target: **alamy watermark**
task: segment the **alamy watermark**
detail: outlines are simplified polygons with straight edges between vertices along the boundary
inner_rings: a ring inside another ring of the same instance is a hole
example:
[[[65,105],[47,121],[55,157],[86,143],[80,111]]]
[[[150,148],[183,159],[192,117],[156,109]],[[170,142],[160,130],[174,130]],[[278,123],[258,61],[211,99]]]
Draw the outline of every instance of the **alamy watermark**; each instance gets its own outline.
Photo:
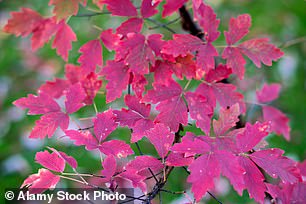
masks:
[[[134,189],[121,189],[115,192],[106,192],[102,190],[84,189],[55,189],[52,191],[47,191],[43,193],[31,193],[31,191],[18,189],[6,189],[4,195],[5,203],[9,204],[28,203],[32,201],[36,203],[39,201],[43,201],[40,203],[58,203],[58,201],[75,201],[72,203],[104,203],[102,204],[114,203],[114,201],[119,201],[116,203],[122,203],[120,202],[129,203],[134,203]]]

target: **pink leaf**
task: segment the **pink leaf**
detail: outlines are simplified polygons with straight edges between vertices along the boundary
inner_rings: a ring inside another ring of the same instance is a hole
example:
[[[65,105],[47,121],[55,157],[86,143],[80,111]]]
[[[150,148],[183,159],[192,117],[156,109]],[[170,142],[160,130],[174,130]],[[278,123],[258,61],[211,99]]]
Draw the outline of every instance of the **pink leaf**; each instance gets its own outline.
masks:
[[[143,0],[141,6],[141,14],[143,18],[148,18],[158,13],[158,10],[156,8],[162,0]]]
[[[155,65],[156,66],[152,67],[150,71],[153,72],[154,72],[154,82],[157,84],[167,84],[169,83],[167,82],[172,80],[173,68],[173,64],[168,62],[158,60]],[[179,74],[179,71],[178,72]]]
[[[32,33],[40,24],[43,20],[42,16],[38,13],[28,8],[21,8],[21,12],[11,12],[11,16],[12,16],[8,21],[8,23],[3,27],[4,32],[10,33],[16,35],[17,37],[21,35],[23,37],[25,37]]]
[[[120,174],[120,177],[130,180],[135,188],[138,187],[144,192],[146,192],[147,187],[143,180],[147,179],[145,175],[150,175],[148,169],[150,168],[153,173],[157,172],[161,169],[163,168],[163,164],[157,159],[151,156],[145,155],[143,156],[138,156],[133,160],[128,163],[125,167],[126,171]]]
[[[133,74],[130,75],[130,79],[132,79],[131,86],[132,84],[132,89],[135,93],[135,94],[138,98],[142,98],[143,96],[143,92],[145,91],[145,87],[148,83],[148,82],[144,75],[140,74],[133,73],[135,74],[131,75]]]
[[[95,135],[99,142],[100,143],[107,138],[107,136],[117,128],[117,124],[115,122],[115,117],[111,109],[102,113],[99,113],[95,119],[93,119],[94,125],[94,129]]]
[[[116,170],[117,166],[115,157],[111,155],[110,155],[108,156],[104,159],[104,160],[102,164],[103,168],[103,171],[102,169],[101,173],[105,178],[102,179],[106,182],[109,182],[114,174],[116,173]]]
[[[245,67],[246,62],[243,56],[238,48],[230,47],[226,47],[223,52],[222,54],[222,58],[227,59],[226,63],[227,67],[231,68],[232,69],[234,74],[235,74],[241,79],[243,79],[245,71]]]
[[[59,27],[53,42],[52,47],[57,49],[57,54],[61,56],[66,62],[68,59],[68,53],[72,48],[72,42],[77,40],[77,38],[75,34],[68,24],[67,25],[63,19],[59,24]]]
[[[204,71],[208,72],[210,69],[214,69],[214,56],[218,56],[218,54],[216,50],[212,44],[210,43],[207,44],[197,37],[189,34],[174,34],[173,36],[173,40],[169,41],[168,42],[162,49],[162,53],[172,55],[173,57],[177,57],[180,56],[185,57],[186,55],[191,53],[197,51],[197,65],[201,67]]]
[[[162,40],[163,35],[161,34],[152,34],[148,36],[147,41],[149,46],[153,51],[156,57],[157,56],[161,56],[161,52],[163,45],[164,47],[165,41]]]
[[[153,91],[148,93],[148,98],[155,100],[159,100],[161,101],[156,108],[160,113],[159,114],[155,119],[155,122],[160,122],[165,124],[170,127],[171,131],[177,132],[176,131],[178,130],[179,126],[180,123],[184,125],[188,124],[187,123],[187,119],[188,117],[186,104],[180,95],[174,96],[180,91],[180,87],[175,87],[169,88],[173,85],[177,86],[173,83],[169,83],[170,86],[166,88],[161,92],[157,91],[164,86],[158,86],[160,85],[155,86],[156,92]],[[155,94],[156,98],[152,98]]]
[[[266,185],[268,189],[269,194],[276,200],[281,203],[304,203],[306,202],[306,198],[305,194],[306,190],[306,182],[298,182],[300,183],[292,184],[287,184],[278,186],[272,185],[267,183]]]
[[[66,99],[65,104],[67,114],[71,114],[77,111],[82,107],[84,106],[83,100],[84,100],[86,96],[84,91],[80,84],[78,83],[73,85],[72,85],[69,89],[66,95]]]
[[[278,177],[285,183],[290,183],[292,184],[297,182],[302,179],[299,170],[296,166],[296,162],[281,155],[285,152],[282,150],[272,148],[274,149],[270,149],[258,151],[251,154],[250,157],[254,162],[268,173],[268,174],[274,178]]]
[[[40,120],[37,120],[35,126],[31,132],[29,138],[37,138],[44,139],[47,135],[50,139],[52,137],[54,133],[58,126],[60,126],[60,127],[63,131],[67,129],[69,124],[69,116],[61,112],[52,112],[47,114],[46,114],[41,117]]]
[[[213,121],[213,124],[215,135],[220,136],[225,135],[226,131],[227,131],[231,128],[234,127],[239,120],[238,116],[240,115],[239,106],[240,105],[236,104],[227,109],[225,109],[221,107],[219,114],[219,119]]]
[[[172,98],[176,98],[181,95],[182,91],[182,89],[180,85],[176,82],[173,80],[169,81],[169,84],[164,85],[166,84],[155,83],[153,84],[154,90],[149,90],[147,94],[144,98],[145,101],[150,101],[154,103],[159,103],[157,102],[168,100]]]
[[[181,96],[177,96],[179,97],[173,97],[172,99],[165,101],[160,102],[156,108],[160,113],[158,115],[153,122],[160,123],[158,122],[163,123],[170,127],[170,130],[174,132],[178,131],[179,127],[179,124],[186,125],[188,121],[188,117],[187,108],[185,103]]]
[[[137,97],[129,95],[126,95],[124,99],[125,103],[129,108],[129,109],[135,113],[136,113],[142,118],[148,118],[150,114],[151,105],[142,103],[140,101]]]
[[[231,106],[237,103],[239,104],[240,110],[243,114],[245,111],[245,105],[243,101],[243,95],[240,93],[235,91],[236,89],[235,85],[229,84],[220,83],[216,83],[212,85],[212,88],[216,98],[222,107],[227,108],[225,107]]]
[[[207,71],[211,70],[215,68],[215,61],[214,57],[219,55],[217,51],[211,43],[208,43],[208,44],[201,46],[199,50],[198,51],[197,56],[197,60],[196,60],[198,67],[202,67],[200,68],[205,72],[209,72]]]
[[[53,13],[55,14],[58,20],[64,19],[72,15],[76,15],[78,13],[79,7],[79,3],[83,2],[85,0],[50,0],[49,5],[54,5]],[[86,3],[86,0],[85,1]]]
[[[139,18],[131,18],[121,24],[116,30],[116,34],[122,35],[122,36],[126,37],[128,33],[139,33],[141,31],[143,24],[143,20]]]
[[[101,33],[100,38],[102,41],[105,47],[109,50],[114,50],[118,44],[120,40],[120,35],[111,33],[113,32],[112,29],[108,29],[106,30],[105,30]]]
[[[143,170],[145,170],[149,168],[153,170],[154,171],[162,169],[163,167],[162,163],[157,159],[151,156],[145,155],[143,156],[138,156],[133,160],[126,165],[126,169],[127,171],[134,170],[137,172],[139,172]]]
[[[171,149],[172,152],[179,153],[187,153],[192,155],[197,154],[203,154],[209,152],[211,148],[210,147],[207,143],[196,137],[194,138],[191,137],[186,135],[187,136],[184,136],[181,143],[175,143]]]
[[[86,97],[83,101],[86,105],[90,105],[92,104],[95,97],[100,88],[101,88],[102,84],[102,80],[98,80],[98,75],[92,72],[86,76],[81,82],[82,87],[86,95]]]
[[[143,175],[139,175],[136,170],[128,170],[130,171],[126,171],[120,174],[120,178],[121,177],[127,180],[131,181],[134,188],[138,188],[142,190],[142,191],[146,193],[147,191],[147,187],[145,182],[144,181],[146,177],[146,176]]]
[[[270,121],[271,123],[271,130],[277,133],[278,134],[282,134],[286,140],[290,140],[290,132],[291,128],[289,126],[289,118],[283,113],[279,110],[271,106],[264,106],[263,109],[263,116],[265,121]]]
[[[49,147],[47,148],[49,149],[55,153],[60,157],[65,160],[65,162],[73,168],[76,169],[77,167],[77,162],[72,156],[68,156],[66,153],[59,151],[56,150],[56,149]]]
[[[22,109],[29,109],[28,114],[30,115],[45,114],[47,113],[60,111],[60,107],[59,106],[49,95],[42,92],[37,96],[30,94],[26,97],[28,98],[21,98],[13,102],[14,105]]]
[[[154,127],[153,121],[149,119],[141,119],[136,122],[132,129],[133,129],[131,140],[132,143],[139,141],[146,133],[146,131]]]
[[[275,61],[282,57],[284,53],[278,48],[271,44],[269,44],[269,39],[265,38],[261,38],[259,39],[254,39],[246,41],[240,44],[239,47],[242,53],[249,57],[252,62],[259,68],[261,67],[261,63],[262,63],[268,66],[272,66],[272,61]]]
[[[56,78],[55,81],[48,81],[39,88],[38,91],[39,93],[43,93],[47,95],[57,99],[61,97],[64,93],[64,90],[68,88],[70,84],[69,84],[68,80],[67,80]]]
[[[167,155],[170,148],[171,147],[174,140],[174,134],[170,132],[169,128],[164,125],[165,124],[157,123],[159,124],[155,124],[153,128],[147,131],[146,132],[147,137],[154,146],[158,153],[161,158],[165,158],[166,154]]]
[[[163,6],[163,10],[162,15],[163,18],[170,15],[174,12],[176,11],[185,4],[188,0],[166,0],[166,4]]]
[[[201,128],[205,133],[209,133],[210,131],[211,117],[212,119],[213,113],[213,109],[209,104],[204,96],[195,93],[189,92],[187,92],[185,96],[188,103],[188,107],[191,118],[193,118],[196,122],[197,127]]]
[[[70,139],[76,141],[73,143],[77,146],[85,145],[86,149],[88,150],[92,150],[98,148],[98,142],[96,138],[92,136],[90,132],[88,131],[83,132],[74,130],[66,130],[65,133]]]
[[[210,83],[214,83],[222,81],[223,79],[227,79],[230,75],[232,72],[231,68],[229,68],[226,66],[222,64],[219,64],[216,68],[209,71],[205,76],[205,81],[206,81]]]
[[[249,159],[245,157],[242,156],[238,158],[241,165],[245,170],[245,172],[247,173],[243,174],[245,185],[248,191],[250,198],[254,198],[257,202],[263,203],[265,197],[265,193],[266,189],[264,182],[263,182],[265,178],[264,177],[261,172],[253,162]]]
[[[229,25],[229,29],[228,31],[224,31],[225,38],[228,45],[232,45],[239,41],[241,39],[246,35],[248,34],[250,26],[251,26],[251,19],[250,15],[246,14],[242,14],[244,15],[239,15],[236,19],[231,17]]]
[[[151,48],[146,41],[146,39],[144,35],[135,33],[129,33],[126,40],[119,43],[119,46],[117,47],[116,58],[117,60],[124,59],[125,65],[128,65],[132,71],[138,74],[145,74],[149,73],[149,64],[154,65],[155,63],[155,58],[153,50]]]
[[[82,70],[80,66],[78,66],[71,64],[66,64],[65,69],[65,76],[71,84],[74,84],[80,82],[84,78],[83,69]]]
[[[253,125],[252,125],[249,123],[247,123],[245,129],[243,133],[237,135],[236,141],[237,145],[237,146],[241,152],[247,152],[251,150],[265,137],[269,134],[269,130],[270,126],[269,123],[264,123],[262,124],[258,122],[257,122]]]
[[[171,166],[179,167],[184,166],[188,166],[193,162],[194,158],[192,157],[184,157],[184,154],[182,153],[175,153],[171,152],[167,157],[166,161],[166,165]]]
[[[33,34],[31,40],[31,46],[33,51],[35,51],[39,48],[41,48],[44,44],[48,42],[55,33],[58,32],[59,26],[60,25],[56,23],[55,17],[53,17],[51,18],[43,19],[40,24],[33,32]]]
[[[306,160],[302,161],[304,162],[297,163],[299,164],[297,165],[300,170],[301,175],[304,177],[306,177]]]
[[[50,154],[48,151],[43,151],[45,152],[37,152],[35,158],[36,162],[40,164],[46,168],[57,172],[63,172],[65,168],[65,160],[56,153],[54,152]]]
[[[218,30],[218,25],[219,27],[220,20],[216,18],[216,15],[214,11],[211,6],[204,4],[206,3],[201,3],[198,8],[194,10],[194,15],[200,26],[203,28],[204,38],[207,42],[212,42],[216,40],[219,37],[220,33]]]
[[[118,158],[124,158],[134,153],[130,146],[123,141],[119,140],[109,140],[111,141],[103,142],[103,143],[99,145],[99,150],[106,155],[112,155]]]
[[[188,34],[174,34],[173,36],[173,40],[168,41],[165,45],[162,50],[162,53],[168,54],[173,56],[174,57],[182,56],[183,57],[190,53],[191,53],[198,50],[203,46],[205,46],[204,42],[199,39],[198,37]]]
[[[206,98],[208,105],[209,105],[213,108],[217,107],[216,106],[216,99],[213,89],[210,85],[206,83],[201,83],[203,84],[200,84],[197,88],[195,92],[196,93]]]
[[[100,0],[99,4],[105,4],[107,5],[107,9],[113,14],[111,15],[122,16],[135,16],[137,15],[137,11],[135,7],[131,2],[130,0]]]
[[[257,91],[256,92],[257,100],[261,103],[265,103],[270,102],[278,98],[281,89],[281,85],[276,83],[268,85],[269,84],[264,84],[261,90]]]
[[[83,69],[86,70],[86,73],[95,72],[96,66],[101,66],[103,65],[102,54],[102,47],[100,43],[100,40],[96,39],[97,40],[92,40],[83,45],[79,50],[80,53],[82,53],[78,61]]]
[[[220,174],[220,168],[218,163],[214,156],[208,155],[203,155],[198,158],[189,166],[190,174],[188,178],[187,177],[187,182],[191,183],[192,185],[191,191],[194,193],[195,198],[198,203],[198,200],[199,202],[206,192],[214,187],[214,178],[218,177]]]
[[[106,86],[107,93],[106,94],[106,100],[108,104],[110,102],[121,96],[123,90],[127,88],[129,80],[129,69],[127,66],[126,67],[122,61],[107,61],[107,65],[103,68],[100,74],[103,74],[108,81],[108,82]]]
[[[26,187],[24,186],[29,187],[29,192],[33,194],[38,194],[43,192],[48,189],[54,189],[57,183],[59,182],[60,178],[59,176],[52,174],[49,170],[45,169],[39,169],[38,173],[37,174],[33,174],[31,175],[26,179],[25,180],[21,186],[21,188]]]
[[[194,60],[192,54],[191,56],[190,54],[185,57],[177,57],[176,60],[175,64],[172,65],[171,68],[175,74],[179,79],[183,79],[184,77],[184,76],[188,79],[196,78],[196,72],[197,66]],[[167,76],[163,76],[165,79],[170,78]]]
[[[216,154],[221,170],[221,173],[228,178],[235,189],[241,196],[243,191],[245,187],[243,176],[245,171],[244,169],[239,163],[238,157],[229,152],[223,150],[219,150]]]
[[[125,109],[124,108],[120,111],[115,110],[113,111],[116,116],[116,122],[119,122],[121,126],[125,126],[125,125],[133,129],[131,142],[135,142],[141,139],[145,134],[146,130],[147,130],[153,127],[153,123],[152,121],[148,119],[150,112],[151,106],[148,104],[140,103],[139,99],[135,96],[126,95],[125,98],[125,103],[129,108],[129,110]]]

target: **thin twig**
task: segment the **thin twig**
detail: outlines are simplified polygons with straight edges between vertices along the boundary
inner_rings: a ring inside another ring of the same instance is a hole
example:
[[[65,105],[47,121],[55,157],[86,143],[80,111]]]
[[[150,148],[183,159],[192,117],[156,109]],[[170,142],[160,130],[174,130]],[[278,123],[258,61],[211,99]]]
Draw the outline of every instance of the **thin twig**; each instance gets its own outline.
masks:
[[[60,174],[70,176],[76,176],[80,175],[86,177],[100,177],[100,176],[92,174],[88,174],[78,173],[79,174],[73,173],[66,173],[64,172]]]
[[[280,48],[287,48],[293,45],[295,45],[301,43],[306,42],[306,36],[302,36],[304,37],[298,37],[300,38],[293,39],[284,43],[281,45],[280,44]]]
[[[117,203],[119,204],[122,204],[130,202],[136,200],[134,199],[130,199],[132,200],[128,200],[121,202]],[[146,196],[147,195],[143,195],[135,198],[137,199],[141,199],[141,198]]]
[[[79,14],[73,17],[91,17],[101,15],[111,14],[111,12],[107,11],[103,12],[99,12],[87,14]]]
[[[173,194],[184,194],[187,192],[183,191],[175,192],[164,189],[162,189],[159,191],[168,193]]]
[[[220,204],[222,204],[222,202],[217,199],[211,192],[207,191],[208,194]]]
[[[180,17],[179,17],[175,19],[166,23],[162,24],[163,26],[167,26],[172,24],[178,21],[179,19],[180,21]],[[149,31],[150,30],[156,29],[162,27],[158,25],[158,26],[149,27]]]
[[[165,29],[174,34],[177,33],[175,31],[166,25],[159,22],[153,19],[147,18],[145,20],[149,21],[156,25]]]
[[[158,180],[153,172],[149,167],[148,169],[149,171],[153,177],[156,182],[158,182]],[[143,152],[142,152],[138,143],[137,141],[136,143],[135,143],[140,155],[143,155]]]
[[[148,179],[154,178],[154,176],[150,176],[146,178],[144,179],[146,180],[150,180]],[[160,172],[154,175],[157,176],[163,173],[163,171]]]
[[[88,130],[94,128],[94,126],[89,126],[91,127],[82,128],[78,128],[78,130]]]

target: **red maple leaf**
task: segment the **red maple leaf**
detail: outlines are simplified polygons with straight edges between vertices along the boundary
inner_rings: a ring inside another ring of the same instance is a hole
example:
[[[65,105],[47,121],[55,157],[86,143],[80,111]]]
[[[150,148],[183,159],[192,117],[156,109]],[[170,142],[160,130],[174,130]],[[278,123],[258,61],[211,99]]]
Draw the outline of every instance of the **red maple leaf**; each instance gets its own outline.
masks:
[[[81,65],[81,67],[87,72],[85,73],[95,72],[96,66],[101,66],[103,65],[102,52],[102,47],[100,43],[100,40],[96,39],[97,40],[92,40],[83,45],[78,51],[82,53],[78,61]]]
[[[229,27],[229,31],[224,32],[228,46],[224,50],[222,56],[225,59],[227,59],[227,66],[233,69],[233,73],[237,74],[240,79],[243,79],[244,75],[244,69],[245,61],[242,54],[246,55],[259,69],[262,63],[268,66],[272,66],[272,61],[278,60],[283,54],[280,49],[269,43],[269,39],[265,38],[256,39],[252,39],[244,42],[238,45],[233,45],[241,39],[249,32],[249,28],[251,24],[251,18],[248,14],[244,14],[239,16],[235,19],[231,18]]]
[[[127,105],[129,109],[124,109],[124,108],[120,111],[115,110],[113,111],[116,116],[116,121],[120,123],[121,126],[127,126],[133,130],[132,133],[131,142],[136,142],[141,139],[145,134],[146,136],[146,131],[153,127],[153,122],[149,118],[151,106],[152,105],[141,103],[139,99],[135,96],[126,95],[124,99],[125,100],[125,104]]]
[[[167,85],[156,83],[153,84],[154,89],[148,91],[147,95],[144,96],[144,101],[150,101],[154,103],[159,103],[156,108],[160,112],[156,118],[155,117],[155,122],[160,122],[165,124],[170,127],[171,131],[177,132],[180,124],[186,125],[188,117],[186,105],[182,97],[183,91],[180,85],[176,81],[171,80]]]
[[[162,16],[163,18],[170,15],[176,11],[185,4],[188,0],[166,0],[166,5],[165,3],[163,7]]]
[[[137,11],[135,7],[131,2],[130,0],[100,0],[99,3],[100,4],[102,5],[105,4],[107,5],[107,9],[113,14],[111,15],[122,16],[135,16],[137,15]]]
[[[50,0],[49,5],[54,5],[53,13],[55,14],[58,20],[64,19],[72,15],[76,15],[78,13],[79,7],[79,3],[82,3],[85,7],[86,5],[86,0]]]
[[[55,175],[48,170],[46,169],[39,169],[38,173],[37,174],[33,174],[31,175],[26,179],[25,180],[21,186],[21,188],[25,187],[29,187],[29,192],[33,194],[38,194],[43,192],[47,190],[48,189],[54,189],[58,182],[59,182],[60,178],[58,175]]]

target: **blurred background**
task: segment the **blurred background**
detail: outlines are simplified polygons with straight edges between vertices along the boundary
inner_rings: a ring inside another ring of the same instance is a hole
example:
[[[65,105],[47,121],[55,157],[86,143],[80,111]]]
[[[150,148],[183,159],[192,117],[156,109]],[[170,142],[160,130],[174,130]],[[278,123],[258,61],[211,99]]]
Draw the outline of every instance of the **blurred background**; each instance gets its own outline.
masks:
[[[26,116],[24,111],[18,109],[12,105],[13,101],[30,93],[35,93],[38,87],[47,80],[52,80],[56,77],[63,77],[65,63],[51,48],[50,42],[35,53],[31,51],[29,38],[17,38],[2,32],[2,29],[10,17],[10,12],[17,11],[22,7],[30,7],[45,16],[52,16],[52,7],[48,6],[47,1],[35,0],[1,0],[0,5],[0,116],[0,191],[3,192],[6,187],[19,187],[29,174],[36,173],[40,166],[34,162],[35,152],[43,150],[45,146],[50,146],[63,151],[77,159],[80,167],[80,172],[98,172],[101,168],[98,155],[84,151],[84,147],[76,147],[64,138],[60,137],[55,137],[49,140],[36,140],[27,138],[35,122],[39,117],[35,116]],[[254,84],[255,88],[259,88],[263,81],[281,83],[283,87],[280,98],[272,104],[287,114],[290,119],[291,133],[291,141],[287,142],[282,136],[272,135],[267,139],[271,147],[278,147],[285,150],[287,156],[302,162],[306,157],[306,46],[306,2],[302,0],[272,0],[268,1],[262,0],[209,0],[208,3],[214,8],[217,15],[221,20],[220,31],[227,30],[229,19],[243,13],[249,13],[252,17],[251,33],[245,38],[260,37],[269,37],[275,45],[280,46],[286,55],[271,67],[264,67],[257,69],[251,62],[247,66],[247,74],[256,78],[247,78],[243,83],[248,84]],[[100,32],[99,28],[105,29],[118,26],[125,19],[107,15],[90,17],[71,17],[69,23],[77,35],[78,41],[73,44],[73,49],[69,54],[69,63],[76,63],[79,56],[78,49],[86,42],[97,37]],[[244,191],[243,197],[239,197],[232,189],[226,179],[220,179],[216,185],[215,195],[224,203],[254,203]],[[175,169],[166,188],[175,191],[183,191],[186,187],[185,179],[188,175],[181,169]],[[167,40],[172,34],[161,28],[150,30],[153,25],[147,23],[144,29],[144,33],[163,33]],[[129,129],[117,129],[112,135],[121,139],[129,140]],[[83,109],[74,117],[91,117],[95,112],[91,106]],[[107,109],[104,95],[98,95],[95,100],[99,111]],[[165,203],[177,202],[178,195],[164,194]],[[153,17],[158,21],[165,23],[177,18],[179,14],[174,14],[166,19],[161,19],[160,15]],[[178,21],[169,26],[178,33],[182,33],[180,22]],[[155,154],[152,146],[146,146],[144,153]],[[90,14],[91,12],[81,6],[79,12],[81,14]],[[215,45],[224,45],[224,38],[222,34]],[[113,54],[104,50],[104,59],[110,59]],[[208,203],[217,203],[207,195],[203,202]],[[72,184],[61,181],[60,186],[64,187]],[[89,1],[89,7],[98,10],[95,6]],[[139,5],[141,0],[134,0],[135,5]],[[140,145],[147,145],[144,141]],[[119,99],[118,104],[123,103]],[[59,136],[63,133],[57,132]]]

